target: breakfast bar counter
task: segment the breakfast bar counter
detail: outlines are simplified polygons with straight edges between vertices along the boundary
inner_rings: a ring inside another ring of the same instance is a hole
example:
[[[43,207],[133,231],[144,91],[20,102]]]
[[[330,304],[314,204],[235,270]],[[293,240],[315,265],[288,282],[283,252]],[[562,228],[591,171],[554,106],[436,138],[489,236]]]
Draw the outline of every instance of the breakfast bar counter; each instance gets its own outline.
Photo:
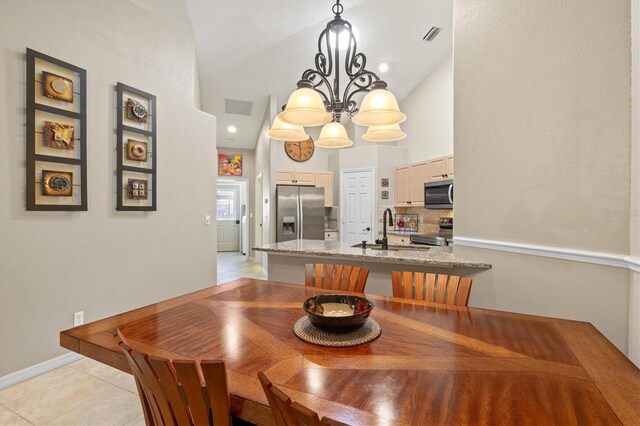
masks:
[[[454,247],[422,246],[389,246],[389,250],[383,250],[375,246],[366,248],[354,247],[339,241],[305,240],[294,240],[285,242],[268,244],[253,249],[267,253],[268,257],[268,279],[285,282],[304,282],[304,265],[310,263],[340,263],[363,267],[370,270],[367,286],[367,292],[383,295],[391,295],[391,270],[430,272],[464,276],[471,276],[491,268],[491,264],[471,260],[456,255]]]

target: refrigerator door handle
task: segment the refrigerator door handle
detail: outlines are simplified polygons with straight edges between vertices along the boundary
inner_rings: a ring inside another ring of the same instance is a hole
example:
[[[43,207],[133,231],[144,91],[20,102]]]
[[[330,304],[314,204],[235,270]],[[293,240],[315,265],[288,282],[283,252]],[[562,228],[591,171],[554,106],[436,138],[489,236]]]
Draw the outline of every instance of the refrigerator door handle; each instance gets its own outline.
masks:
[[[304,227],[304,222],[303,220],[304,214],[302,202],[303,197],[299,195],[298,201],[299,199],[299,220],[300,224],[299,229],[299,239],[303,239],[304,237],[303,231]]]

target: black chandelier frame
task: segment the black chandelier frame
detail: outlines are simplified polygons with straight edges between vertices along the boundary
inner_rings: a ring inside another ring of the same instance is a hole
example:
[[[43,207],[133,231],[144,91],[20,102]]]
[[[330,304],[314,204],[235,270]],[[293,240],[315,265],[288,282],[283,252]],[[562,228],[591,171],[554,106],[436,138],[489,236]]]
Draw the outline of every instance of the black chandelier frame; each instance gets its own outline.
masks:
[[[319,93],[328,112],[332,114],[334,122],[339,122],[343,111],[351,117],[358,113],[359,109],[354,98],[358,93],[364,93],[377,89],[387,89],[387,84],[377,74],[366,69],[367,58],[363,52],[357,52],[357,44],[351,24],[340,17],[344,9],[339,0],[336,0],[336,4],[331,8],[335,18],[328,22],[325,28],[320,34],[318,41],[318,52],[315,56],[315,69],[308,69],[303,72],[301,80],[297,84],[298,88],[310,88]],[[340,91],[340,35],[345,30],[349,35],[344,64],[346,74],[349,80],[343,92]],[[332,33],[336,36],[332,47],[331,38]],[[329,81],[333,73],[333,84]],[[323,88],[329,93],[327,94],[322,90]]]

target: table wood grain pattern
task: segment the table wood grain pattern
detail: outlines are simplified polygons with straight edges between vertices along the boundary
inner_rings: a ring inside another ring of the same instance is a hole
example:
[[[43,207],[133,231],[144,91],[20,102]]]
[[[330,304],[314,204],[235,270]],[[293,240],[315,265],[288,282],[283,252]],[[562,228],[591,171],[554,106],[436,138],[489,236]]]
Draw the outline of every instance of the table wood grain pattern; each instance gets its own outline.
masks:
[[[316,346],[299,340],[292,332],[293,325],[304,313],[300,305],[306,298],[330,291],[283,283],[250,279],[239,279],[61,332],[60,341],[63,347],[127,372],[129,368],[112,335],[118,327],[134,349],[173,359],[198,359],[224,358],[227,364],[233,414],[261,425],[274,423],[256,373],[261,370],[294,399],[318,413],[351,424],[375,425],[474,424],[640,424],[640,370],[588,323],[473,308],[453,307],[372,295],[366,295],[376,305],[371,315],[382,325],[382,335],[371,343],[351,348],[332,348]]]

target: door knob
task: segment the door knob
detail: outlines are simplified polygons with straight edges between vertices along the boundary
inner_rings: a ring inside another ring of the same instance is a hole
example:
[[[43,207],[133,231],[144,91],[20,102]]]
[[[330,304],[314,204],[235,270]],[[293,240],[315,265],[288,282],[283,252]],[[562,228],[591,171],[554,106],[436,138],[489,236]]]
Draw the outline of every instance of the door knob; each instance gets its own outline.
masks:
[[[237,224],[240,224],[240,220],[235,220],[236,225]]]
[[[367,228],[363,229],[363,231],[369,231],[372,229],[369,227],[365,227]]]

